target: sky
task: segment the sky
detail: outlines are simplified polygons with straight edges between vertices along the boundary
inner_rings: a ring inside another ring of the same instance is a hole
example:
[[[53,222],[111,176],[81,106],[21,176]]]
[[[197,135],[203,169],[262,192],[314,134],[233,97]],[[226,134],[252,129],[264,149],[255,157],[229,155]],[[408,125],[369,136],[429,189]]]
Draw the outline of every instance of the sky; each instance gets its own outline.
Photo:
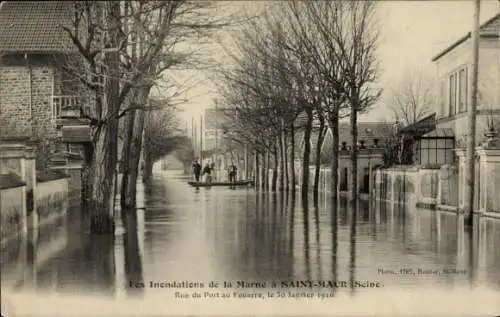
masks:
[[[393,87],[411,70],[420,69],[434,77],[435,71],[431,58],[471,30],[473,25],[473,1],[381,1],[379,10],[380,30],[381,34],[379,46],[377,53],[380,61],[380,76],[379,83],[385,91]],[[190,127],[193,118],[197,124],[205,108],[212,107],[217,96],[214,89],[206,75],[191,71],[179,75],[183,77],[197,79],[195,84],[184,96],[186,101],[179,107],[181,120]],[[368,121],[391,120],[391,112],[385,104],[383,95],[378,105],[369,113],[363,116],[360,120]],[[500,12],[500,0],[481,0],[481,6],[480,19],[481,23]],[[244,10],[257,11],[267,4],[263,2],[229,2],[230,10],[240,11]],[[215,57],[223,60],[224,48],[216,46],[209,52]]]

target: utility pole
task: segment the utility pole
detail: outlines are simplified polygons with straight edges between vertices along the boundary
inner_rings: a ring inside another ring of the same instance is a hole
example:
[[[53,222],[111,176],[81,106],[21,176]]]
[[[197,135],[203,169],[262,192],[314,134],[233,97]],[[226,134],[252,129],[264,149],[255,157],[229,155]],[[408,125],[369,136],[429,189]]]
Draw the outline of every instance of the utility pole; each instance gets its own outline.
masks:
[[[467,191],[465,217],[466,225],[472,226],[473,216],[475,192],[475,157],[476,135],[476,113],[478,98],[478,71],[479,49],[479,34],[480,0],[474,0],[474,12],[473,29],[471,33],[472,55],[471,93],[470,106],[468,114],[468,133],[466,159],[467,163],[466,170],[466,187]]]
[[[194,129],[193,134],[193,149],[196,156],[196,153],[198,153],[198,149],[197,134],[197,127],[198,126],[194,125],[194,118],[193,120],[193,125]],[[200,160],[200,164],[202,163],[201,160]],[[198,159],[201,159],[201,158],[198,157]]]
[[[200,160],[202,163],[203,157],[203,115],[201,115],[200,118]]]
[[[215,169],[216,180],[220,179],[219,178],[218,172],[219,170],[218,157],[218,146],[217,148],[218,142],[218,132],[217,109],[217,99],[214,99],[215,115],[214,114],[215,120],[214,124],[215,134],[215,142],[214,153],[214,157],[212,160],[212,161],[215,165],[216,171]]]

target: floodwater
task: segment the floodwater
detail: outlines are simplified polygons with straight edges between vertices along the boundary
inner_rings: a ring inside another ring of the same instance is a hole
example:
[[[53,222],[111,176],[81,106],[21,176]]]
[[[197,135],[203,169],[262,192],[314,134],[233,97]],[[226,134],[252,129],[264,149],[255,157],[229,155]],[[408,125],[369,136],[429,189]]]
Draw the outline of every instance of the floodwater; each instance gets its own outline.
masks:
[[[229,296],[243,298],[272,292],[278,297],[331,300],[340,297],[354,298],[378,292],[391,292],[396,294],[435,291],[441,296],[452,292],[481,293],[482,307],[489,305],[500,312],[500,303],[490,298],[500,299],[500,220],[484,218],[477,219],[473,228],[464,228],[462,217],[451,213],[361,201],[357,211],[349,210],[346,200],[341,200],[337,211],[331,207],[327,197],[320,197],[318,204],[288,198],[281,194],[259,192],[251,188],[193,188],[187,185],[185,177],[179,172],[155,171],[152,187],[147,189],[144,209],[117,214],[116,237],[89,235],[82,214],[78,208],[69,209],[67,216],[31,235],[27,241],[14,242],[2,251],[2,289],[14,294],[30,293],[43,299],[58,296],[98,296],[100,300],[133,299],[146,299],[161,296],[166,300],[189,298],[197,290],[204,299],[219,298],[224,290]]]

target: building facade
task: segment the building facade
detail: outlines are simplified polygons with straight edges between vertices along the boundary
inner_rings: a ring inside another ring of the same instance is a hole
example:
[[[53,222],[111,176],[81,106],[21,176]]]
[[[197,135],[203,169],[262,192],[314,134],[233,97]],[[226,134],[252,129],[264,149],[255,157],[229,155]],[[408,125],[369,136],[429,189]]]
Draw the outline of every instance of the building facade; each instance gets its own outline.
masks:
[[[52,156],[51,160],[56,164],[67,162],[68,158],[80,154],[82,143],[90,141],[90,131],[88,123],[80,119],[81,98],[78,94],[78,80],[67,71],[68,62],[75,53],[75,49],[62,26],[71,26],[73,6],[73,2],[51,1],[44,2],[30,1],[5,1],[0,4],[0,118],[3,136],[28,136],[35,140],[53,140],[48,149]]]
[[[431,59],[435,63],[437,74],[439,103],[436,107],[436,128],[449,130],[455,138],[457,147],[464,147],[467,134],[467,113],[470,108],[471,97],[472,53],[472,43],[471,34],[468,33]],[[492,127],[500,128],[500,71],[500,13],[480,25],[479,50],[479,56],[477,122],[477,131],[476,140],[480,143],[485,138],[484,134]]]

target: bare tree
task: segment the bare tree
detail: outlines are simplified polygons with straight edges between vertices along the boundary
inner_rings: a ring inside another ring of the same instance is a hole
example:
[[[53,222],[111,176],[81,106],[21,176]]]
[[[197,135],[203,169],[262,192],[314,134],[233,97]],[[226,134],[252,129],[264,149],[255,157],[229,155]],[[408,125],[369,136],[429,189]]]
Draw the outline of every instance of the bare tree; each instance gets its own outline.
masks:
[[[378,42],[378,28],[375,21],[376,3],[371,1],[358,2],[357,0],[343,3],[346,8],[344,19],[337,20],[337,24],[340,20],[342,25],[338,24],[338,30],[336,40],[340,54],[342,68],[345,73],[346,83],[346,94],[348,102],[350,106],[350,118],[352,145],[351,158],[351,202],[354,211],[357,210],[358,198],[358,170],[357,166],[358,158],[358,132],[357,127],[358,119],[358,113],[365,111],[371,107],[380,97],[382,90],[374,88],[373,85],[378,78],[378,63],[376,53]]]
[[[338,173],[339,139],[338,122],[343,114],[342,110],[346,105],[346,96],[343,90],[345,81],[341,66],[341,59],[337,58],[338,52],[338,46],[335,42],[338,30],[333,28],[341,12],[339,2],[335,1],[327,2],[308,2],[294,1],[288,3],[288,25],[294,41],[288,48],[298,56],[305,58],[305,63],[314,70],[314,76],[316,76],[316,82],[310,89],[320,113],[324,116],[332,133],[333,138],[332,155],[332,205],[336,208],[338,201]]]
[[[230,71],[226,81],[231,101],[241,108],[243,104],[248,113],[267,115],[267,120],[261,121],[249,120],[252,116],[243,116],[241,123],[242,130],[251,126],[250,122],[262,130],[268,128],[275,133],[268,136],[273,138],[275,165],[280,165],[280,188],[283,188],[287,175],[289,158],[295,159],[286,148],[294,148],[297,116],[302,110],[306,113],[305,134],[305,150],[303,154],[302,196],[307,196],[308,189],[310,150],[309,142],[315,113],[320,125],[317,151],[321,151],[326,124],[333,134],[332,186],[333,192],[332,198],[334,206],[337,205],[339,133],[338,128],[340,118],[350,115],[354,124],[353,133],[354,143],[357,136],[357,114],[371,106],[381,93],[369,85],[376,80],[376,59],[374,55],[377,33],[371,20],[374,13],[374,3],[352,3],[347,1],[313,2],[294,1],[285,3],[279,3],[264,14],[262,19],[240,32],[237,42],[239,54],[233,58],[238,66]],[[319,167],[315,177],[316,189],[319,179]],[[294,186],[293,171],[288,184]],[[356,148],[354,145],[353,158],[357,158]],[[353,180],[354,192],[358,183]],[[357,162],[353,162],[354,170]]]
[[[256,135],[261,136],[263,130],[268,134],[257,142],[265,152],[270,151],[276,159],[274,168],[279,170],[279,190],[294,190],[293,156],[288,165],[289,148],[294,148],[294,121],[298,114],[297,107],[293,94],[293,80],[291,79],[287,63],[287,58],[283,43],[283,31],[279,29],[278,22],[273,15],[268,12],[258,20],[253,20],[233,37],[237,50],[231,54],[231,58],[234,63],[233,67],[225,72],[223,76],[224,85],[220,90],[224,91],[226,102],[236,108],[241,124],[240,134],[244,134],[248,131],[261,131]],[[290,146],[286,146],[289,141]],[[273,189],[275,188],[273,179]]]
[[[146,183],[151,178],[153,165],[155,161],[181,148],[189,142],[187,137],[184,132],[180,128],[179,118],[175,114],[176,108],[172,106],[164,105],[161,110],[145,112],[144,147],[144,166],[143,173]],[[166,100],[150,99],[150,104],[163,104],[167,102]]]
[[[431,112],[434,99],[433,89],[432,86],[433,82],[430,77],[426,75],[420,70],[406,71],[405,76],[399,84],[388,92],[388,102],[392,111],[395,120],[404,126],[413,124],[423,118]]]
[[[93,129],[92,146],[87,149],[87,183],[92,191],[91,204],[95,214],[92,220],[94,231],[105,232],[113,232],[113,224],[114,196],[116,184],[117,140],[119,119],[127,116],[124,152],[124,162],[132,171],[136,171],[140,152],[145,108],[150,89],[159,78],[163,71],[175,65],[186,64],[196,59],[196,53],[175,50],[178,44],[192,38],[203,39],[207,32],[222,25],[210,9],[213,3],[182,1],[102,2],[82,1],[76,3],[73,25],[65,28],[78,52],[75,56],[68,56],[68,68],[81,83],[85,92],[94,105],[91,111],[81,110],[83,118],[88,119]],[[127,192],[135,192],[136,172],[124,178],[126,185],[121,187]],[[124,205],[129,207],[130,203],[125,201]],[[121,195],[127,197],[136,195]]]

